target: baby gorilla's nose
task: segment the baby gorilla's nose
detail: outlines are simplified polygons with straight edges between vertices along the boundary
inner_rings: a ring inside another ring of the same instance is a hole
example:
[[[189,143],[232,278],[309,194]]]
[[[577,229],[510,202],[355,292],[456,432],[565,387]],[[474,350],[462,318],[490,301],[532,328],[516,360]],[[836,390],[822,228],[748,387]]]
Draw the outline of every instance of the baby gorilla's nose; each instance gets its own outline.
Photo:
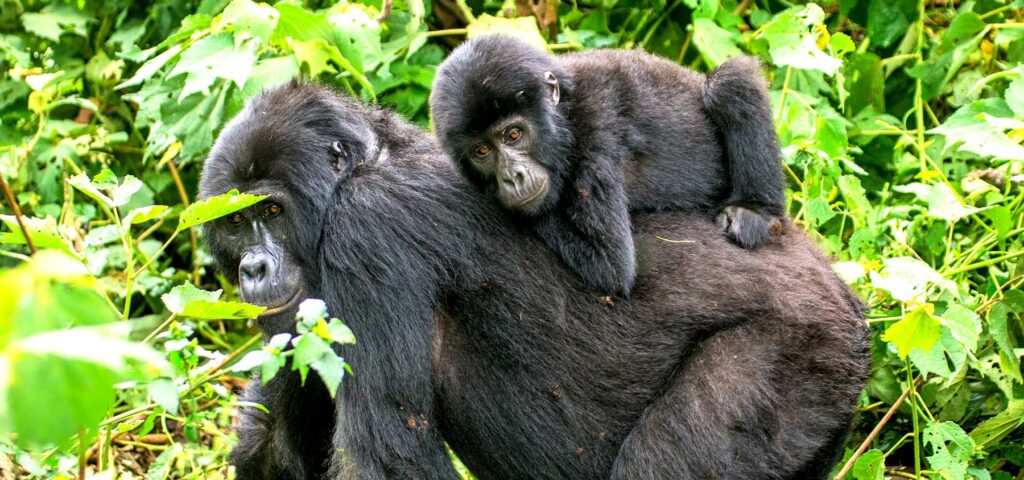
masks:
[[[239,266],[241,281],[259,281],[265,276],[267,268],[267,260],[261,255],[248,255]]]

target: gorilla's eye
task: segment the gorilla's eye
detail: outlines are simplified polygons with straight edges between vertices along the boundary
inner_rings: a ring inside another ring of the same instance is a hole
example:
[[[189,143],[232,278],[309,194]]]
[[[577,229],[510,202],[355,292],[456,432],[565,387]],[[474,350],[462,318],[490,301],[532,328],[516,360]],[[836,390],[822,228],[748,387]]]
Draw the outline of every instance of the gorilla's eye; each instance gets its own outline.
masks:
[[[227,217],[227,221],[232,225],[236,225],[240,224],[243,220],[241,213],[235,212]]]
[[[506,143],[512,143],[516,142],[522,138],[523,134],[522,130],[517,127],[509,127],[504,134]]]
[[[275,203],[268,203],[264,208],[265,214],[269,216],[275,216],[279,214],[282,210],[281,206]]]
[[[474,147],[474,153],[479,156],[483,157],[489,154],[491,150],[489,146],[481,144]]]

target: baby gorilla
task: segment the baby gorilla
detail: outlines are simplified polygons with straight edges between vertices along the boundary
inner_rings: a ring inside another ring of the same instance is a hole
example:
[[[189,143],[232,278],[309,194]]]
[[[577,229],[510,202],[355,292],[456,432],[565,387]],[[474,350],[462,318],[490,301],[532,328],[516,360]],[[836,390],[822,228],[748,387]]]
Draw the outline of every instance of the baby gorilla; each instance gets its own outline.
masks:
[[[732,58],[706,77],[660,58],[639,51],[597,50],[554,56],[510,37],[495,35],[471,40],[454,50],[438,70],[430,100],[436,134],[464,176],[515,213],[528,220],[541,239],[590,285],[603,293],[629,294],[637,272],[629,213],[638,211],[679,210],[717,213],[719,225],[732,240],[746,248],[757,248],[779,225],[785,209],[780,154],[759,62],[751,57]]]

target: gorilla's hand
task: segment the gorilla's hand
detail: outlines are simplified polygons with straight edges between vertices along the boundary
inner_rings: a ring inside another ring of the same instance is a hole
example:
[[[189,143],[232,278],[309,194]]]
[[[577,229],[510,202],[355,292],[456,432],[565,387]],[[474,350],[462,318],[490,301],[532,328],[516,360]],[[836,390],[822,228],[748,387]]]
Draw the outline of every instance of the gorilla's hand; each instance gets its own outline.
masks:
[[[717,217],[717,223],[720,229],[734,242],[743,248],[750,249],[757,248],[766,242],[771,235],[778,235],[782,233],[783,224],[780,218],[750,205],[741,205],[733,204],[724,208]]]

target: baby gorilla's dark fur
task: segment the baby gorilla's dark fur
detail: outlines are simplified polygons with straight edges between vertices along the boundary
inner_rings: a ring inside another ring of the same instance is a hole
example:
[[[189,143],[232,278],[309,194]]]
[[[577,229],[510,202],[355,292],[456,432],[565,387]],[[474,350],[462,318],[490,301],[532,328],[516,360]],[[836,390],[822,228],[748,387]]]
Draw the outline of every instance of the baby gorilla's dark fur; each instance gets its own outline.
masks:
[[[827,261],[795,228],[753,252],[728,243],[706,217],[684,213],[641,214],[635,223],[640,273],[631,299],[608,305],[598,299],[535,238],[514,227],[498,207],[460,177],[429,134],[387,113],[313,86],[291,85],[256,97],[223,131],[205,165],[200,190],[203,198],[235,189],[269,194],[271,198],[245,212],[243,222],[217,221],[207,225],[205,236],[211,254],[231,277],[267,243],[277,247],[274,267],[248,288],[271,298],[285,298],[296,288],[320,299],[353,330],[359,343],[338,348],[353,368],[333,402],[315,377],[300,386],[297,373],[285,367],[266,387],[254,380],[245,398],[264,404],[270,413],[244,407],[238,428],[239,442],[231,457],[242,479],[457,479],[444,445],[445,439],[479,479],[822,479],[836,458],[867,371],[866,332],[857,298],[832,272]],[[295,308],[258,319],[268,336],[293,326]],[[281,283],[277,276],[301,271],[296,284]],[[267,215],[266,202],[284,207],[279,213]]]
[[[484,191],[501,200],[507,209],[529,218],[540,238],[589,284],[604,293],[629,294],[635,275],[635,259],[629,212],[677,210],[716,213],[720,228],[741,247],[754,248],[764,243],[784,215],[784,182],[779,151],[760,63],[749,56],[729,60],[706,77],[640,51],[598,50],[554,56],[505,35],[476,38],[455,49],[438,70],[430,101],[436,134],[463,174]]]

